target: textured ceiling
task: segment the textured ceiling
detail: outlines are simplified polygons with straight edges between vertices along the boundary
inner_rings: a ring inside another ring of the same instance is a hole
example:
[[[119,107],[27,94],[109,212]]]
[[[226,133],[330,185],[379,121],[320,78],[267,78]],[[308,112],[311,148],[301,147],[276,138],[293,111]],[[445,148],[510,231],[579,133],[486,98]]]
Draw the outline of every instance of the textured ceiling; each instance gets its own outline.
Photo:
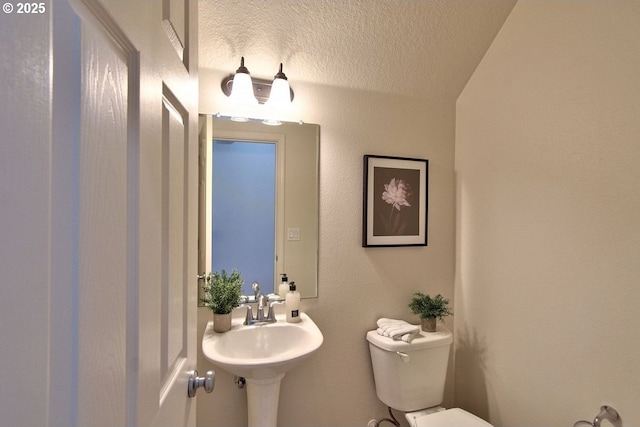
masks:
[[[281,62],[294,90],[296,80],[335,87],[399,94],[421,98],[436,97],[457,97],[480,61],[515,4],[515,0],[199,0],[199,35],[200,67],[232,74],[239,65],[240,56],[245,56],[245,64],[253,77],[272,78]]]

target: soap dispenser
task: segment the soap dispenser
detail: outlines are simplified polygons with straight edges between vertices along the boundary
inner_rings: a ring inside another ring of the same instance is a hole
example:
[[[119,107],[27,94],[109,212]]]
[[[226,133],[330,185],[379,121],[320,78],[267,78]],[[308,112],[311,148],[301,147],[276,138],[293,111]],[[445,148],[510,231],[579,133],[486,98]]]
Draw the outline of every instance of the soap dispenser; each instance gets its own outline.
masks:
[[[288,278],[286,274],[287,273],[285,273],[281,274],[282,277],[281,282],[278,289],[278,294],[280,298],[286,298],[286,296],[289,290]]]
[[[289,282],[289,291],[286,295],[285,301],[286,309],[286,321],[291,323],[295,323],[300,322],[300,293],[296,289],[295,282]]]

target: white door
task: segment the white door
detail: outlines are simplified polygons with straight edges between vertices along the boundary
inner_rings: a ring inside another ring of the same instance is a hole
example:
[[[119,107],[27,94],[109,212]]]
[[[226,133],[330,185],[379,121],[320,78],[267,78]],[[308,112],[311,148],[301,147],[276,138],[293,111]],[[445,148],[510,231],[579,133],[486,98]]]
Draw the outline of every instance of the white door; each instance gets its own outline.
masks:
[[[195,424],[195,403],[187,397],[187,372],[196,367],[197,245],[197,3],[178,0],[151,1],[79,0],[72,3],[81,21],[81,98],[78,199],[78,304],[79,310],[78,425],[178,426]]]
[[[3,10],[2,50],[3,105],[2,174],[0,231],[2,235],[2,321],[3,361],[0,411],[6,425],[80,426],[195,426],[195,401],[187,397],[187,372],[195,368],[197,287],[197,3],[184,0],[55,0],[49,0],[26,17],[6,6]]]

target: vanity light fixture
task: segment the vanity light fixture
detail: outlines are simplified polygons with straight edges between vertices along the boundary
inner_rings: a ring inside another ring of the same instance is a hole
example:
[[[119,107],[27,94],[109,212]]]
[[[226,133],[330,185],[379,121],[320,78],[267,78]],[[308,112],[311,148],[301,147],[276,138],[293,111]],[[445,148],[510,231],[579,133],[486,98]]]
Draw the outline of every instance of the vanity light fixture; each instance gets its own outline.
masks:
[[[252,80],[247,69],[244,65],[244,57],[241,57],[241,61],[240,65],[232,79],[231,91],[228,95],[231,101],[238,105],[254,105],[259,103],[254,94]]]
[[[288,80],[286,76],[283,72],[283,65],[281,62],[280,65],[279,72],[274,76],[269,97],[265,104],[267,108],[276,114],[287,111],[291,107],[292,94]],[[262,122],[267,125],[276,126],[281,124],[280,120],[276,119],[266,119]]]
[[[244,65],[244,57],[241,57],[241,65],[235,75],[231,75],[223,79],[221,85],[222,91],[226,95],[233,101],[236,106],[254,107],[257,103],[262,104],[271,112],[283,111],[291,105],[294,95],[287,78],[283,71],[283,64],[281,63],[278,73],[274,77],[273,81],[263,79],[251,78],[247,69]],[[265,119],[263,123],[273,125],[279,125],[281,121],[269,119]],[[236,89],[239,85],[241,88],[236,96]]]
[[[275,75],[272,83],[269,98],[264,105],[273,108],[285,108],[291,105],[292,98],[292,94],[288,80],[286,76],[283,72],[283,65],[281,62],[280,65],[279,72]]]

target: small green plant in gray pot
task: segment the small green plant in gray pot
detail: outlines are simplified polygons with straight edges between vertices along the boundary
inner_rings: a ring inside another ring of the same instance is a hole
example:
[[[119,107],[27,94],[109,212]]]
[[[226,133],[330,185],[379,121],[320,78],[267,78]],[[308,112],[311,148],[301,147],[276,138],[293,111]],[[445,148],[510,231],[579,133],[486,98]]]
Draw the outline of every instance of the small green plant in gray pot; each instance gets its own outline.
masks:
[[[206,304],[213,313],[214,323],[214,330],[217,332],[225,332],[231,329],[231,314],[233,309],[239,305],[242,286],[244,282],[240,273],[234,268],[230,275],[223,269],[219,272],[209,273],[206,277],[206,281],[203,287],[203,296],[200,300]]]
[[[445,317],[453,314],[449,309],[449,300],[439,294],[434,297],[424,294],[420,292],[416,292],[408,306],[414,314],[418,314],[421,319],[421,330],[428,332],[436,332],[436,319],[443,321]]]

